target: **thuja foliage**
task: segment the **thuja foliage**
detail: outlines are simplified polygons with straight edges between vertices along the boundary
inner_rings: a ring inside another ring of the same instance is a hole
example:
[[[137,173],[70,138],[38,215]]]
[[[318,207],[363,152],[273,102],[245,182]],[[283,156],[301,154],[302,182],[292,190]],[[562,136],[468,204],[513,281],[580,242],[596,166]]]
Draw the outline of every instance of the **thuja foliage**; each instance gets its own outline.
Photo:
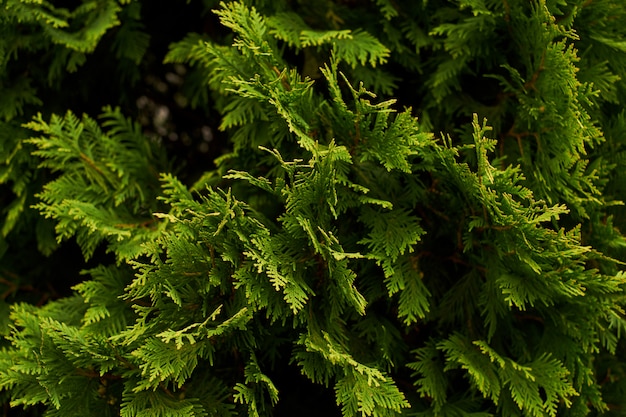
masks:
[[[1,330],[0,383],[5,408],[34,416],[262,416],[307,415],[452,417],[626,415],[625,295],[626,219],[623,209],[626,132],[626,6],[619,0],[290,1],[180,2],[93,0],[59,2],[4,0],[0,12],[0,198],[3,218],[0,237]]]

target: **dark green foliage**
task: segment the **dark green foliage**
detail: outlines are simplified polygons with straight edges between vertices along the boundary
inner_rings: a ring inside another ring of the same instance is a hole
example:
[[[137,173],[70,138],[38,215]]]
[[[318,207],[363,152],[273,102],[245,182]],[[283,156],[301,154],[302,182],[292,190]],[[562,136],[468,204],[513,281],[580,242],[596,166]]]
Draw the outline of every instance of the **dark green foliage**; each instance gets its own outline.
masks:
[[[0,237],[1,332],[0,385],[6,406],[32,416],[264,416],[305,415],[457,417],[626,415],[625,288],[624,191],[626,104],[626,7],[616,0],[317,1],[157,2],[98,0],[52,3],[20,0],[5,0],[0,13],[0,197],[3,222]]]

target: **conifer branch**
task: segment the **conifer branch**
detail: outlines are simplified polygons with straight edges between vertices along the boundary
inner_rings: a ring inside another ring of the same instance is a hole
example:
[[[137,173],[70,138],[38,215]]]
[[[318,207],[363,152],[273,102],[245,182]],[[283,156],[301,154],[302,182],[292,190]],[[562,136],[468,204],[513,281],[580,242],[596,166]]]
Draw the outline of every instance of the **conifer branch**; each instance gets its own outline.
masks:
[[[625,218],[617,201],[626,189],[624,140],[626,80],[619,78],[626,66],[626,9],[617,0],[558,2],[520,0],[406,3],[384,0],[366,3],[330,0],[317,8],[300,2],[224,1],[163,5],[156,14],[142,0],[99,0],[61,7],[43,2],[8,0],[0,14],[0,194],[3,222],[0,238],[0,321],[4,342],[0,355],[0,386],[10,406],[62,417],[101,415],[189,417],[249,415],[261,417],[311,412],[346,416],[580,416],[624,411],[621,339],[626,332]],[[155,33],[164,14],[171,15],[167,32]],[[168,39],[170,33],[184,34],[192,26],[204,32]],[[166,66],[153,59],[167,47]],[[137,123],[122,113],[138,111]]]

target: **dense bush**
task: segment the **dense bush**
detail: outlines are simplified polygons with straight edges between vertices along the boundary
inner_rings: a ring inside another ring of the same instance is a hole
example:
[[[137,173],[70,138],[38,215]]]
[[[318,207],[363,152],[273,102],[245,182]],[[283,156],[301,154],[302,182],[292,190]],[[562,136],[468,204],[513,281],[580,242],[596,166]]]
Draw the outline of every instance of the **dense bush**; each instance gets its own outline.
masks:
[[[545,416],[626,415],[625,307],[626,218],[621,201],[626,190],[626,113],[626,6],[619,0],[442,0],[196,1],[84,0],[64,1],[4,0],[0,12],[0,291],[0,382],[6,415],[87,416],[279,416],[296,415],[391,416]]]

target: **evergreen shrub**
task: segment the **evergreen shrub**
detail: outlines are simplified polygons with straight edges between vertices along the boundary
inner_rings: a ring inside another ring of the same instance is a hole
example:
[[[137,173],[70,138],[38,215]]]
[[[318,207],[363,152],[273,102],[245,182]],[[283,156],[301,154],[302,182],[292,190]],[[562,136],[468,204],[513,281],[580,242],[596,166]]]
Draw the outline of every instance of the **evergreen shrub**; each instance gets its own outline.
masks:
[[[0,11],[0,384],[5,416],[289,416],[622,416],[626,415],[626,348],[624,200],[626,159],[626,5],[620,0],[359,0],[274,1],[2,0]]]

